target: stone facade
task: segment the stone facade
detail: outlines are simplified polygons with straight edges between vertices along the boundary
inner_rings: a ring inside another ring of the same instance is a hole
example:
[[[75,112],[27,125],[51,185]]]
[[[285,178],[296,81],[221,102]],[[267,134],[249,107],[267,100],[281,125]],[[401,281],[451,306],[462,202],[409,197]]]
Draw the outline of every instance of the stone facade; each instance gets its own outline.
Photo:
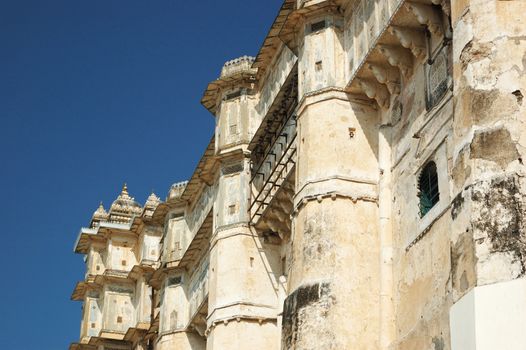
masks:
[[[490,0],[285,0],[256,58],[242,57],[225,64],[219,77],[208,85],[201,102],[216,117],[216,130],[190,181],[173,185],[164,202],[152,193],[143,207],[133,200],[125,187],[107,213],[101,205],[94,214],[89,227],[82,229],[74,250],[86,256],[86,276],[75,288],[72,299],[84,302],[80,340],[69,349],[113,350],[288,349],[482,350],[489,349],[526,349],[526,216],[525,154],[526,150],[526,2]]]

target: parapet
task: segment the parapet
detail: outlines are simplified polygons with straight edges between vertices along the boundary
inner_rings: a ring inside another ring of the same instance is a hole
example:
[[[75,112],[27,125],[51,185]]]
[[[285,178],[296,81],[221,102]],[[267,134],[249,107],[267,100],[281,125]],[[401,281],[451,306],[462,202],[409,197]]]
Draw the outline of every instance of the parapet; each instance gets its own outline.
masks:
[[[223,66],[220,77],[221,78],[229,77],[237,74],[246,72],[255,74],[257,71],[257,69],[253,69],[252,66],[255,60],[255,57],[245,55],[245,56],[240,57],[226,62]]]
[[[219,78],[209,83],[202,97],[201,102],[211,113],[215,115],[216,109],[220,95],[222,89],[228,88],[234,86],[241,86],[243,85],[252,87],[256,80],[257,68],[251,68],[256,58],[249,56],[244,56],[228,61],[224,64]]]
[[[168,196],[168,199],[173,199],[181,197],[181,196],[186,188],[188,181],[182,181],[184,182],[179,182],[172,185],[170,188]]]

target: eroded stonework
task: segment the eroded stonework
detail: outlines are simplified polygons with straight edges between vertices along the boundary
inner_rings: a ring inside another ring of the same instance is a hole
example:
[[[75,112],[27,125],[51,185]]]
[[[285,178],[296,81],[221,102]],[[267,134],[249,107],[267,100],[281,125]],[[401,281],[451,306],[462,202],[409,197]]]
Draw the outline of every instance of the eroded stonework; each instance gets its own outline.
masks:
[[[216,118],[216,129],[190,180],[172,185],[164,201],[152,193],[143,207],[130,196],[126,186],[107,212],[101,204],[77,239],[75,251],[86,256],[86,278],[77,284],[71,298],[83,302],[80,340],[69,349],[112,350],[216,349],[287,350],[335,349],[384,350],[521,350],[526,348],[526,287],[525,178],[526,117],[526,1],[484,0],[285,0],[256,58],[245,56],[226,62],[217,79],[208,84],[201,102]]]

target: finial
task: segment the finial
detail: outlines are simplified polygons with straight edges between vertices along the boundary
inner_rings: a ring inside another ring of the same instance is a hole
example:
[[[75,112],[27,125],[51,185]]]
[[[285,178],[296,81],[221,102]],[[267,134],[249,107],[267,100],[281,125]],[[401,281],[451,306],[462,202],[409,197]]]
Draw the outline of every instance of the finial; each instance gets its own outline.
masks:
[[[105,220],[107,216],[107,213],[103,205],[102,201],[101,201],[96,211],[93,213],[92,220],[96,220],[98,221]]]
[[[121,193],[124,194],[128,194],[128,190],[127,185],[128,184],[124,183]]]

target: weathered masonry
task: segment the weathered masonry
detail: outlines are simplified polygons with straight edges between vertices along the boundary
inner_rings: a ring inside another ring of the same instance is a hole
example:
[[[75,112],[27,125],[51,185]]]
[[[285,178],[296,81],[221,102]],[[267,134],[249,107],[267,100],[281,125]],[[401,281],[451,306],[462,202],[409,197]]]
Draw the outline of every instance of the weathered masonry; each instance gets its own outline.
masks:
[[[89,227],[81,230],[74,251],[86,255],[86,278],[76,286],[72,298],[83,303],[80,341],[71,345],[70,350],[198,350],[202,349],[301,350],[319,349],[394,350],[526,350],[526,167],[526,1],[472,0],[285,0],[256,58],[244,57],[225,63],[219,77],[208,85],[201,102],[215,117],[217,127],[190,181],[172,185],[165,202],[152,193],[143,207],[130,197],[126,186],[107,213],[101,205],[94,214]]]

